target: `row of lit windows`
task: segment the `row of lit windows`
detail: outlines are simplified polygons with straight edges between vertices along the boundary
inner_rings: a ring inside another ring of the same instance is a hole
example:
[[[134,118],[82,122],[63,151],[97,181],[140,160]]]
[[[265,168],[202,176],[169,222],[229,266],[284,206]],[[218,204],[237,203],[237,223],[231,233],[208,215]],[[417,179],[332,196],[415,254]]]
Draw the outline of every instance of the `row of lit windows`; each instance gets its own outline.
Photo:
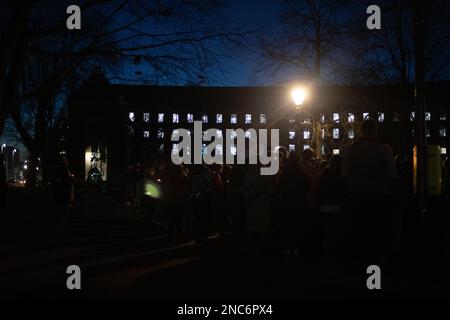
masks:
[[[252,114],[244,114],[244,124],[252,124]],[[176,113],[172,113],[172,123],[180,123],[180,114]],[[163,123],[165,119],[165,113],[157,113],[157,123]],[[230,114],[230,123],[235,125],[238,121],[238,117],[237,114]],[[224,119],[223,114],[216,114],[215,119],[215,123],[223,123]],[[259,123],[264,124],[267,122],[266,115],[261,113],[259,116]],[[194,114],[186,114],[186,119],[188,123],[194,123]],[[128,117],[131,122],[136,122],[136,114],[133,112],[129,112]],[[143,113],[143,122],[150,122],[150,113]],[[204,124],[209,122],[209,118],[207,114],[201,115],[201,120]]]
[[[333,139],[340,139],[340,128],[333,128],[332,133]],[[439,127],[439,137],[447,137],[447,127]],[[347,133],[348,139],[355,139],[355,132],[353,128],[348,128]],[[311,139],[311,132],[308,128],[303,131],[303,139],[307,140]],[[159,128],[157,132],[157,138],[162,139],[165,137],[163,128]],[[288,136],[289,140],[293,140],[296,139],[296,131],[289,131]],[[143,138],[150,138],[150,130],[143,130]],[[325,129],[321,129],[321,133],[322,139],[325,139],[326,134]],[[222,130],[217,130],[216,137],[222,137]],[[426,133],[426,137],[431,137],[429,128],[427,128]],[[236,133],[233,131],[231,136],[233,139],[236,137]],[[245,132],[246,137],[250,138],[250,132]],[[414,129],[412,131],[412,135],[416,135]],[[178,134],[176,129],[173,134]],[[192,129],[188,132],[192,133]],[[207,134],[204,132],[204,136]]]
[[[157,136],[160,140],[164,138],[164,130],[160,127],[157,132]],[[146,138],[150,138],[150,131],[148,130],[144,130],[143,133],[143,137]],[[222,138],[223,136],[222,130],[216,130],[216,135],[214,135],[218,138]],[[233,139],[237,137],[237,133],[233,130],[231,133],[231,138]],[[251,132],[247,131],[246,130],[245,135],[246,139],[251,137]],[[180,135],[179,134],[178,130],[173,130],[172,134],[176,136]],[[192,128],[191,130],[187,131],[189,135],[193,134]],[[203,137],[206,138],[206,131],[203,132]]]
[[[341,117],[340,113],[331,113],[332,123],[340,123]],[[381,123],[385,122],[385,112],[377,112],[377,121]],[[347,113],[347,123],[355,123],[355,113]],[[439,117],[440,121],[447,121],[447,111],[441,111]],[[393,116],[393,122],[400,122],[400,114],[394,111]],[[425,121],[431,121],[432,116],[432,112],[425,112]],[[410,114],[410,121],[415,121],[415,113],[413,110]],[[367,112],[362,113],[363,119],[368,119],[371,115]],[[320,119],[321,123],[326,123],[326,115],[322,114]],[[311,119],[304,119],[302,123],[311,123]],[[290,118],[289,121],[290,123],[294,123],[295,119]]]
[[[333,139],[339,139],[340,137],[340,129],[338,128],[333,128],[332,133]],[[311,132],[308,128],[303,131],[303,140],[307,140],[311,139]],[[439,129],[439,136],[445,138],[443,137],[447,137],[447,128],[442,126]],[[354,139],[355,137],[355,132],[353,128],[351,128],[347,130],[347,134],[349,139]],[[294,131],[290,131],[289,130],[288,135],[289,140],[294,140],[296,137],[296,132]],[[427,137],[431,137],[430,129],[428,127],[426,130],[426,135]],[[325,133],[325,129],[322,129],[321,132],[322,139],[324,139],[326,135]],[[414,135],[414,130],[412,130],[412,134]]]

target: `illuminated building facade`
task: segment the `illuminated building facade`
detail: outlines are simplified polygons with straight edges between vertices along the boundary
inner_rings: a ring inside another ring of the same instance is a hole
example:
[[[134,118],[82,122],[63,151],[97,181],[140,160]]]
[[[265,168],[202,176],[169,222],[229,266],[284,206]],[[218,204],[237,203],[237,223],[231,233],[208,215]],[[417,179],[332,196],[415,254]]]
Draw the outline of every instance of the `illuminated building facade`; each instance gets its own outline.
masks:
[[[172,131],[178,128],[192,129],[194,121],[202,121],[203,130],[214,128],[225,133],[225,129],[271,128],[280,129],[280,144],[291,150],[302,150],[308,147],[314,148],[318,156],[338,152],[358,138],[358,125],[366,117],[372,117],[378,121],[380,129],[380,138],[393,147],[395,152],[399,152],[414,139],[415,113],[411,110],[414,103],[414,88],[401,86],[323,86],[312,91],[300,112],[294,110],[288,87],[211,87],[189,86],[151,86],[110,84],[101,74],[95,74],[71,97],[69,105],[69,146],[68,153],[72,169],[76,176],[86,178],[89,170],[95,167],[101,172],[104,180],[114,182],[122,180],[128,165],[137,162],[142,163],[160,153],[170,155],[173,147],[171,140]],[[427,110],[426,119],[428,144],[441,145],[443,155],[449,145],[450,111],[450,83],[434,83],[427,88]],[[223,146],[221,151],[234,146]],[[408,130],[409,136],[401,135]]]

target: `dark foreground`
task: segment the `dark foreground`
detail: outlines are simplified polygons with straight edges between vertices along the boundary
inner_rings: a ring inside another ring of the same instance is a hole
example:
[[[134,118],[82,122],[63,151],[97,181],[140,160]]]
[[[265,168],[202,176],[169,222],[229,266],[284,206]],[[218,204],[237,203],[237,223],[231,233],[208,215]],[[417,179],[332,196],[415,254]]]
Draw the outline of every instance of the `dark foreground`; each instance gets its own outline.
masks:
[[[220,239],[212,237],[207,246],[197,246],[191,241],[172,240],[162,227],[150,219],[143,213],[132,210],[98,192],[80,189],[78,203],[64,227],[54,228],[51,222],[48,193],[40,189],[31,194],[23,188],[10,191],[8,208],[1,214],[0,254],[2,262],[0,266],[0,298],[5,299],[30,298],[48,299],[111,298],[192,301],[197,299],[223,301],[233,299],[259,300],[336,299],[354,298],[358,299],[449,298],[448,257],[435,258],[432,248],[424,254],[423,248],[410,256],[385,266],[382,270],[382,289],[370,291],[366,288],[367,272],[352,260],[334,255],[300,257],[296,262],[286,261],[275,251],[257,255],[248,253],[245,247],[236,244],[232,235]],[[82,290],[68,290],[66,286],[66,268],[70,265],[79,265],[82,273]]]

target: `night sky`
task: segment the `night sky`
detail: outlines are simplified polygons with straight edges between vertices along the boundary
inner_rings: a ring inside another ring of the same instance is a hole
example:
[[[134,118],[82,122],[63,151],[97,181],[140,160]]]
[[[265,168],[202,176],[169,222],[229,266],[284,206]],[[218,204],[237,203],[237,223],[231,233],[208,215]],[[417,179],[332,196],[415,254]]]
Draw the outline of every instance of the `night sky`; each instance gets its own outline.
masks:
[[[264,0],[260,1],[256,0],[247,0],[243,1],[239,0],[233,0],[227,12],[233,20],[239,23],[245,23],[257,25],[270,25],[270,28],[277,28],[278,22],[278,18],[280,14],[281,2],[277,0]],[[254,66],[255,56],[247,56],[245,57],[240,57],[234,62],[227,65],[229,69],[228,82],[225,78],[222,83],[218,83],[218,85],[245,86],[259,84],[269,84],[271,83],[260,78],[256,79],[252,79],[252,69]]]

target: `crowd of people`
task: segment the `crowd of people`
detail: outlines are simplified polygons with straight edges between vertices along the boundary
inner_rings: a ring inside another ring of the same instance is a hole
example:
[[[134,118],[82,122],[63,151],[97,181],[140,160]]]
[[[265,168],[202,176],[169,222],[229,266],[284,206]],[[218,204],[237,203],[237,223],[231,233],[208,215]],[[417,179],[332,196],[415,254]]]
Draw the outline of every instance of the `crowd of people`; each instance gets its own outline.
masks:
[[[409,165],[394,155],[392,149],[377,139],[377,121],[369,119],[360,124],[361,138],[346,149],[342,155],[332,154],[323,159],[316,159],[313,149],[307,149],[299,153],[280,146],[278,153],[280,164],[279,172],[273,176],[260,175],[259,165],[175,165],[168,159],[160,158],[144,166],[138,165],[130,166],[127,178],[127,204],[142,207],[143,191],[146,180],[160,185],[162,198],[151,199],[145,205],[153,216],[166,220],[172,236],[193,239],[204,244],[213,233],[222,236],[231,235],[254,253],[276,248],[288,259],[296,260],[300,256],[326,251],[330,253],[342,248],[362,259],[380,260],[388,257],[399,245],[403,221],[409,197],[405,168]],[[448,200],[448,167],[445,174],[446,187],[444,191]]]

